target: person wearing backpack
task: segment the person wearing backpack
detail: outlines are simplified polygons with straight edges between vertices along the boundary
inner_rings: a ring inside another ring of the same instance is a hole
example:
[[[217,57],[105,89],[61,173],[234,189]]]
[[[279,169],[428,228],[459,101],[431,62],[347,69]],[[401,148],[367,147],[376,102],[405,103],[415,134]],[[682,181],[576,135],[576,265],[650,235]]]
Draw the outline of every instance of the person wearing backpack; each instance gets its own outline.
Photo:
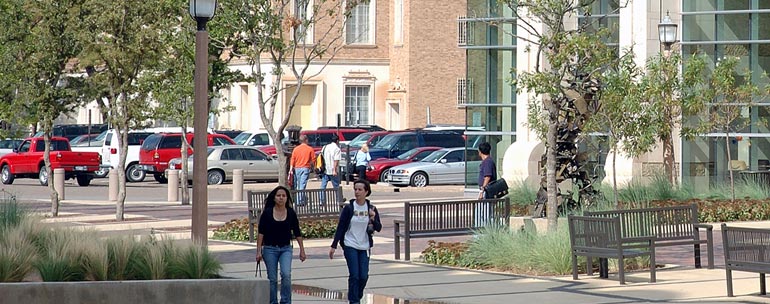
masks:
[[[341,157],[341,151],[338,145],[339,138],[337,134],[333,134],[331,138],[331,142],[323,147],[321,153],[324,165],[321,175],[321,182],[320,189],[326,189],[328,182],[331,182],[333,187],[336,188],[340,186],[340,179],[337,173],[338,168]],[[325,206],[325,193],[322,192],[320,198],[320,206]]]
[[[340,215],[334,239],[329,252],[329,258],[333,259],[338,243],[342,246],[343,251],[349,273],[348,282],[348,300],[350,304],[360,303],[368,280],[369,268],[369,261],[373,244],[373,232],[381,232],[382,226],[379,213],[367,198],[371,193],[371,186],[368,181],[360,179],[354,182],[354,189],[355,199],[351,199],[343,208]]]

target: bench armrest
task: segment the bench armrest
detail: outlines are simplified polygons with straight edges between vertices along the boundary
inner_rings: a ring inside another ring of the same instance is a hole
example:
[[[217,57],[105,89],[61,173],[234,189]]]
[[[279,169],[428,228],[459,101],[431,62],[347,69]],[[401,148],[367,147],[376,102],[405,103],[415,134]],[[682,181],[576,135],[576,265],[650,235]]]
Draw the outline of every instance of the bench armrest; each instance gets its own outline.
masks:
[[[713,230],[713,225],[709,224],[694,224],[693,226],[696,228],[700,228],[709,230],[709,231]]]

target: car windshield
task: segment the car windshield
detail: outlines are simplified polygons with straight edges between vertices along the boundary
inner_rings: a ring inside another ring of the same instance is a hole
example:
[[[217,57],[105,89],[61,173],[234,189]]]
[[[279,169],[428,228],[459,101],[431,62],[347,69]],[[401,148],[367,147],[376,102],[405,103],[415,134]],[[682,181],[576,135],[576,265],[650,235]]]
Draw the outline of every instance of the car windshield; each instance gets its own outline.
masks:
[[[441,159],[448,151],[444,150],[438,150],[436,151],[435,151],[420,161],[421,162],[434,162],[434,163]]]
[[[108,132],[105,130],[93,139],[92,141],[103,141],[105,139]]]
[[[370,134],[364,133],[357,136],[347,144],[352,148],[361,148],[363,144],[365,144],[372,136],[372,134]]]
[[[399,141],[400,135],[401,134],[389,134],[391,135],[386,135],[381,141],[376,144],[374,148],[385,149],[390,149],[390,148],[395,146],[395,144]]]
[[[248,132],[243,132],[238,135],[233,139],[237,145],[245,145],[248,138],[253,134]]]
[[[418,148],[414,148],[397,156],[396,158],[400,160],[407,160],[413,156],[414,154],[419,153],[420,149]]]

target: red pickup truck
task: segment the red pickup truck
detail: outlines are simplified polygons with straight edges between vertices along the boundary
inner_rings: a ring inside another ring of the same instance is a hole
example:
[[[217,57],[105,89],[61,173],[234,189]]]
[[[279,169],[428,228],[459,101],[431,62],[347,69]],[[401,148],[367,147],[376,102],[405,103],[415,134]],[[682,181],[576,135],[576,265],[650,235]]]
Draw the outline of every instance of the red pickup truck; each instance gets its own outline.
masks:
[[[43,137],[32,137],[24,140],[14,152],[0,157],[0,181],[4,184],[12,184],[15,178],[20,177],[38,178],[41,185],[47,185],[49,180],[44,161],[45,142]],[[50,143],[50,160],[52,169],[63,168],[65,172],[65,179],[76,178],[79,186],[88,186],[94,176],[94,172],[98,170],[101,162],[99,152],[72,152],[68,140],[63,137],[52,137]]]

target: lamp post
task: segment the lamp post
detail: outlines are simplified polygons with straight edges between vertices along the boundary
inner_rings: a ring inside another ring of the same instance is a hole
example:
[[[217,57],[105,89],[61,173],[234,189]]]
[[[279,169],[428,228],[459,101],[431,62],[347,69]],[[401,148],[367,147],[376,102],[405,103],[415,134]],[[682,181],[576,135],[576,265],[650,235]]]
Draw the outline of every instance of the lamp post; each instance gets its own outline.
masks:
[[[206,29],[206,23],[214,16],[216,5],[216,0],[189,0],[189,12],[197,24],[197,30],[195,38],[195,61],[194,84],[194,120],[193,124],[194,130],[193,151],[198,153],[198,157],[193,157],[192,239],[199,246],[207,246],[207,223],[208,219],[207,208],[207,159],[206,155],[207,145],[208,91],[208,33]]]
[[[677,40],[677,29],[678,25],[672,21],[669,15],[669,12],[665,15],[658,25],[659,41],[664,47],[664,51],[667,57],[670,53],[671,47]]]

